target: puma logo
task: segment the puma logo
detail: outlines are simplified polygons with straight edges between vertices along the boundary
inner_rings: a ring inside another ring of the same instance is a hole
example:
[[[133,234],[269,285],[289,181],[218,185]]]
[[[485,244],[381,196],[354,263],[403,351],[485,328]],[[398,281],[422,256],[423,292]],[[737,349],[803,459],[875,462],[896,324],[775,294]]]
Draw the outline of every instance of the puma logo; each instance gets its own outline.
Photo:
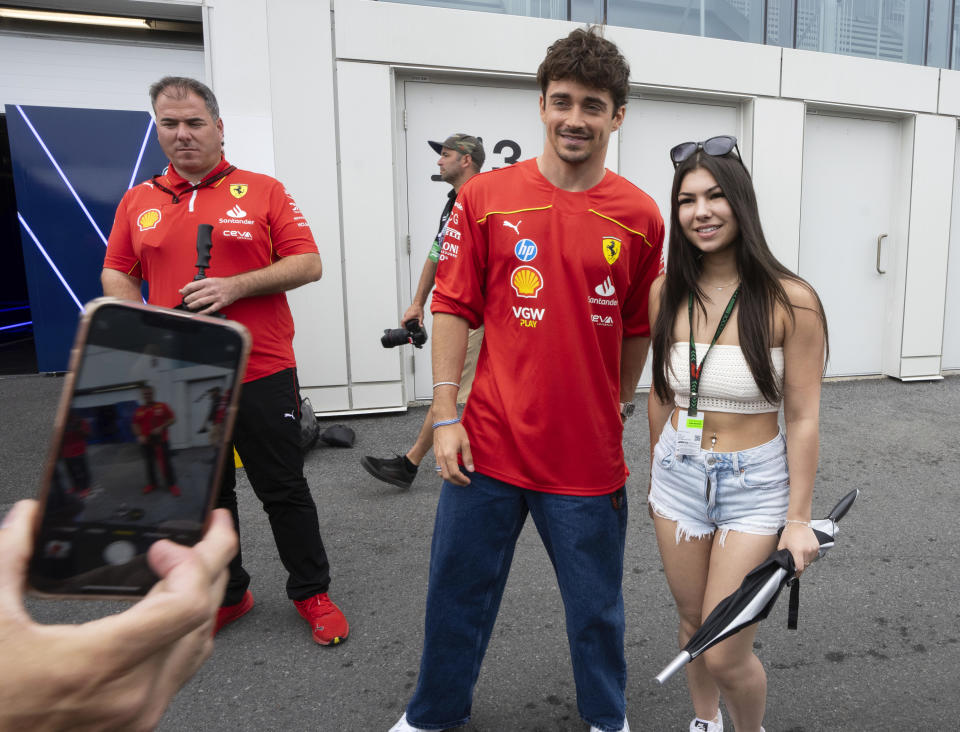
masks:
[[[289,418],[295,421],[296,421],[296,417],[292,412],[290,413],[284,413],[283,416],[285,418]]]
[[[503,226],[508,227],[513,229],[519,237],[519,226],[522,222],[522,220],[518,220],[517,224],[513,224],[508,221],[504,220],[503,222]]]

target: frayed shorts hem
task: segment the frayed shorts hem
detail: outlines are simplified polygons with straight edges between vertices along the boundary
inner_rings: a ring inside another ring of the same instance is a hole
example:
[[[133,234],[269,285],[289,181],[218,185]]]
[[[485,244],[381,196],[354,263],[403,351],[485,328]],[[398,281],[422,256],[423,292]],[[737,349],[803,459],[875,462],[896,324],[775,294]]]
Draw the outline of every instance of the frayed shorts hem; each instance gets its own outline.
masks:
[[[672,515],[659,506],[651,496],[648,501],[654,513],[659,517],[677,523],[675,541],[677,542],[697,540],[713,536],[716,531],[720,530],[719,544],[723,547],[727,534],[732,530],[740,533],[765,536],[777,534],[784,524],[779,522],[769,527],[759,527],[753,524],[746,524],[736,521],[720,526],[706,526],[702,524],[690,521],[682,517]]]

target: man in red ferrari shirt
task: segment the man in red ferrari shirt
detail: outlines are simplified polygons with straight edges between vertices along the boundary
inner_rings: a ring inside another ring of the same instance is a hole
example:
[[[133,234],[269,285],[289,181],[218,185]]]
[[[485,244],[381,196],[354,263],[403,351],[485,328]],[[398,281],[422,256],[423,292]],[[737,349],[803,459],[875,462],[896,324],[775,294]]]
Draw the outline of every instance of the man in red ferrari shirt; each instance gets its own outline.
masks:
[[[650,285],[660,269],[664,225],[653,199],[603,166],[610,136],[624,121],[630,67],[614,45],[593,29],[579,29],[551,45],[537,75],[546,141],[540,157],[473,177],[458,196],[459,225],[447,229],[433,300],[434,450],[444,478],[433,535],[421,666],[417,687],[395,731],[456,728],[469,720],[473,689],[498,610],[517,539],[528,514],[532,515],[555,571],[563,601],[580,717],[598,732],[628,730],[625,699],[624,610],[621,586],[627,511],[622,433],[648,348],[647,298]],[[468,328],[486,327],[474,382],[461,424],[455,405]]]
[[[156,464],[160,463],[167,489],[173,496],[180,497],[180,491],[177,485],[168,438],[168,427],[175,422],[174,413],[166,403],[155,400],[153,387],[145,386],[141,390],[143,404],[136,409],[132,418],[132,429],[140,444],[146,466],[148,482],[143,489],[144,494],[152,492],[157,486]]]
[[[323,267],[311,231],[295,202],[278,180],[231,166],[223,156],[223,123],[214,93],[202,83],[183,77],[165,77],[150,88],[159,144],[171,162],[165,173],[130,189],[119,204],[109,241],[102,277],[104,294],[139,300],[142,280],[149,284],[149,303],[172,308],[182,302],[198,314],[220,313],[247,326],[253,342],[232,439],[255,492],[267,512],[280,558],[288,572],[287,593],[302,616],[310,623],[314,641],[327,646],[346,640],[349,630],[345,616],[326,594],[330,583],[329,564],[320,534],[316,507],[303,474],[303,457],[300,445],[300,398],[292,341],[295,328],[284,292],[320,278]],[[215,630],[249,612],[254,603],[240,551],[230,565],[230,578]],[[205,279],[194,282],[197,226],[204,223],[213,225],[211,256]],[[227,464],[217,506],[229,508],[239,531],[233,463]]]

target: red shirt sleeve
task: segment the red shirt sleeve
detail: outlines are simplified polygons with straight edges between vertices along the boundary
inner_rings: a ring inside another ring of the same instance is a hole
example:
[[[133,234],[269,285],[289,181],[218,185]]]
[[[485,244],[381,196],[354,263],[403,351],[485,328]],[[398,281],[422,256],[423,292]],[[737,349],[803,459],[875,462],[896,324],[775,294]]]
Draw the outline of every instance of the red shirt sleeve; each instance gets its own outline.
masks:
[[[486,224],[476,221],[477,206],[471,193],[474,189],[469,180],[461,190],[447,223],[445,236],[441,248],[431,308],[432,313],[448,313],[464,318],[474,330],[483,324],[484,317],[485,295],[485,276],[488,252]]]
[[[125,193],[116,211],[113,225],[109,238],[103,268],[118,271],[142,279],[142,272],[140,263],[133,249],[133,243],[130,230],[131,220],[129,213],[130,200],[133,194],[132,190]]]
[[[622,313],[624,337],[649,337],[651,333],[648,310],[649,292],[652,283],[662,270],[662,251],[664,235],[663,219],[655,212],[645,235],[635,235],[633,241],[636,253],[631,262],[630,285]]]
[[[287,256],[319,252],[310,228],[306,220],[293,198],[276,180],[270,191],[269,212],[269,221],[271,245],[271,257],[273,261]]]

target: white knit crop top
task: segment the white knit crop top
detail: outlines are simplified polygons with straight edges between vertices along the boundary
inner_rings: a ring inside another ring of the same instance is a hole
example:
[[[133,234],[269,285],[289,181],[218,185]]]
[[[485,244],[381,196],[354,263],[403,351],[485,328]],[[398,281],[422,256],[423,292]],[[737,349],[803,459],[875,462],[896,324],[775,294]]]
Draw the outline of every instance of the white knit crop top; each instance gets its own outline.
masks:
[[[698,410],[745,414],[754,414],[779,411],[779,403],[773,404],[765,399],[757,386],[741,349],[738,345],[714,345],[710,351],[700,379],[698,405]],[[670,389],[674,392],[676,407],[689,408],[690,382],[689,342],[676,342],[671,348],[667,378]],[[782,384],[784,367],[783,348],[771,348],[771,357],[775,378]],[[697,358],[702,362],[709,345],[696,343]]]

